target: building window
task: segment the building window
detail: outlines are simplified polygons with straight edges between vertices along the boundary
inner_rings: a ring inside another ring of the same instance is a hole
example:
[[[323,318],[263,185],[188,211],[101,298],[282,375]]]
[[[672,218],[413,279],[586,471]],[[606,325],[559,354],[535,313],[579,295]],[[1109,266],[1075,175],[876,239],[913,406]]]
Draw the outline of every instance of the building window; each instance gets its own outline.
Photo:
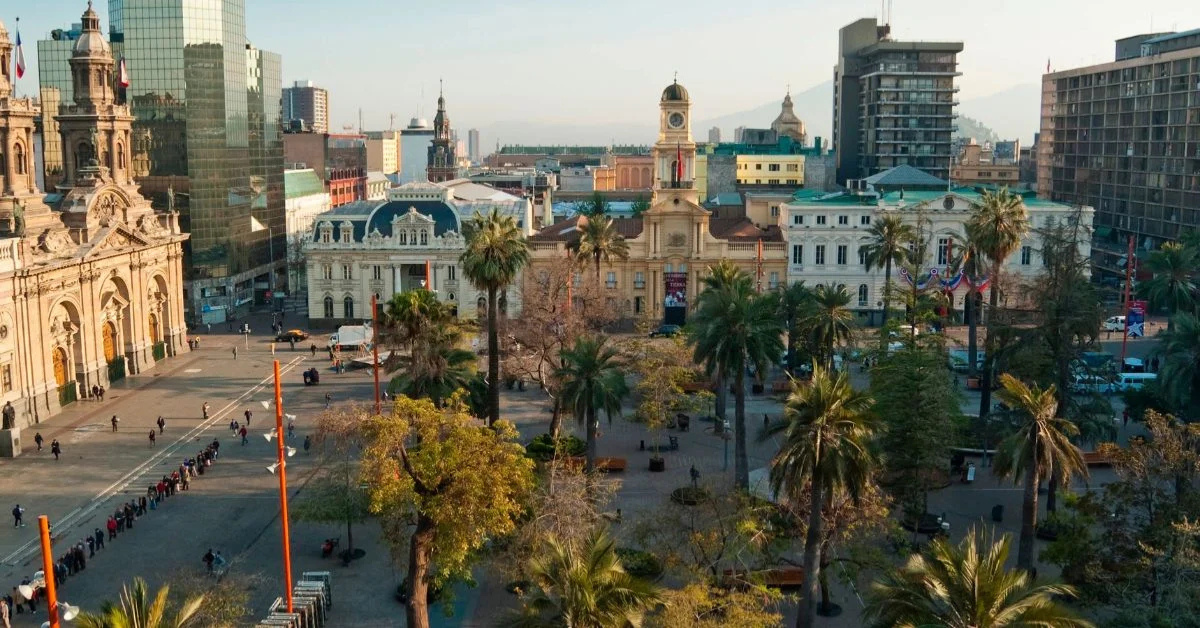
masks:
[[[871,223],[871,215],[861,215],[860,218],[860,225],[865,226],[869,226]]]
[[[334,318],[334,302],[332,297],[326,296],[323,303],[324,311],[324,318]]]
[[[867,284],[861,284],[858,288],[858,303],[859,307],[866,307],[869,302],[869,289]]]
[[[816,245],[815,252],[814,265],[825,265],[825,255],[826,245]]]
[[[866,246],[860,246],[858,249],[858,255],[859,265],[866,267],[867,263],[868,250]]]
[[[634,297],[633,305],[634,313],[642,313],[644,307],[643,304],[643,297],[639,296]]]
[[[844,226],[849,224],[849,219],[848,215],[838,215],[838,225]]]
[[[634,288],[641,289],[645,287],[645,277],[643,271],[637,271],[635,273],[634,284]],[[640,308],[636,307],[634,308],[640,312]]]
[[[951,246],[949,238],[939,238],[937,242],[937,265],[945,265],[949,264],[950,260]]]
[[[408,245],[407,235],[407,231],[401,230],[399,233],[399,245]]]
[[[804,215],[800,214],[793,214],[792,225],[803,225],[805,221]]]
[[[354,301],[352,297],[348,296],[344,299],[343,305],[344,309],[344,318],[349,319],[354,318]]]
[[[450,281],[456,281],[456,266],[447,266],[447,279]]]
[[[1029,246],[1023,246],[1021,249],[1021,254],[1020,261],[1021,265],[1026,266],[1031,265],[1032,252],[1032,248]]]
[[[377,281],[382,279],[382,268],[378,265],[374,265],[372,268],[372,279]]]
[[[780,171],[780,164],[776,163],[773,163],[768,165],[768,171],[772,172],[776,172]]]
[[[786,182],[789,185],[799,185],[799,183],[797,179],[787,179]]]
[[[773,205],[768,209],[770,209],[770,213],[771,217],[778,217],[779,215],[779,206],[777,205]]]
[[[771,271],[769,275],[769,280],[768,284],[770,289],[775,290],[779,285],[779,275],[778,271]]]
[[[12,369],[11,364],[5,364],[0,367],[0,392],[7,393],[11,392],[13,387],[12,382]]]
[[[799,165],[794,163],[790,163],[792,164],[787,164],[786,170],[789,172],[798,172],[799,170]]]
[[[343,280],[352,280],[352,266],[348,264],[343,264],[342,268],[343,270]]]
[[[428,245],[428,232],[423,230],[420,234],[420,241],[421,245]]]
[[[838,245],[836,249],[837,265],[846,265],[848,258],[848,245]]]
[[[792,245],[792,265],[803,265],[803,245]]]
[[[825,225],[826,223],[826,216],[822,215],[818,215],[817,217],[816,215],[816,224],[819,225]]]
[[[327,244],[332,241],[332,234],[331,229],[327,228],[321,228],[321,242]]]
[[[606,287],[610,289],[614,289],[617,283],[615,271],[608,271],[606,274]]]
[[[760,163],[756,163],[755,166],[755,170],[762,170],[762,164]]]

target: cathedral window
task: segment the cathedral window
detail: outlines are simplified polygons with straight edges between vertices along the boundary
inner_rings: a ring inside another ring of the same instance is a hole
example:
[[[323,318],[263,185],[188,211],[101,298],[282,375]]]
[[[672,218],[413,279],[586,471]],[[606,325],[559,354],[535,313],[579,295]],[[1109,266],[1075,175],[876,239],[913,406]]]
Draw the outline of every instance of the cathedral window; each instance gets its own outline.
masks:
[[[344,314],[344,318],[349,319],[354,317],[354,299],[350,296],[346,296],[343,303]]]
[[[420,235],[421,246],[422,245],[427,245],[428,243],[428,232],[426,231],[422,231]]]
[[[407,231],[400,230],[399,235],[399,244],[403,245],[407,245]]]
[[[417,245],[417,235],[415,230],[411,230],[409,236],[411,246],[412,245]]]
[[[23,146],[19,142],[14,145],[14,164],[15,174],[20,175],[26,174],[26,160]]]
[[[126,168],[125,159],[125,152],[123,144],[119,143],[118,142],[116,156],[117,154],[117,168],[122,169]]]

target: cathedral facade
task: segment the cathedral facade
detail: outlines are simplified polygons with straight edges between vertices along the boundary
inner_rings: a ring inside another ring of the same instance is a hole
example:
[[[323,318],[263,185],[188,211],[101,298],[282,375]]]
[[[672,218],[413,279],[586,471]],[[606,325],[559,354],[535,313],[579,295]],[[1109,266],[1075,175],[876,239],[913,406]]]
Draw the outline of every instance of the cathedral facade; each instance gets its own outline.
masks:
[[[40,113],[32,100],[13,97],[11,72],[13,47],[4,28],[0,24],[0,402],[4,408],[7,443],[0,443],[0,451],[13,452],[21,428],[39,423],[92,390],[154,366],[158,362],[187,349],[183,305],[182,246],[188,235],[181,233],[176,211],[156,212],[134,184],[132,115],[127,105],[116,103],[114,62],[96,14],[88,4],[70,61],[75,101],[61,105],[58,118],[64,157],[64,177],[55,190],[37,190],[32,155],[34,119]]]

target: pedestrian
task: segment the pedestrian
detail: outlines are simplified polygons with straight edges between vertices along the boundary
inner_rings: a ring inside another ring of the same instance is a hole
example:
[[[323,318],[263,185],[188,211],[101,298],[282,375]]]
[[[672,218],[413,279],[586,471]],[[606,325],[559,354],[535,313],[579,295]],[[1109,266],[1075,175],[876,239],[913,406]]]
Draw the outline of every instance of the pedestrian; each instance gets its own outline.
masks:
[[[55,457],[56,461],[58,460],[61,453],[61,447],[57,439],[53,439],[51,443],[51,452]]]
[[[14,528],[25,527],[23,520],[24,509],[17,503],[12,510],[12,514],[14,517]]]
[[[1129,420],[1129,411],[1127,408],[1123,410],[1123,425],[1127,427]]]
[[[89,558],[94,557],[95,553],[95,540],[94,536],[90,535],[86,538],[86,540],[89,553]]]
[[[108,533],[108,540],[113,540],[116,538],[119,526],[115,517],[110,515],[106,524],[106,526]]]
[[[103,402],[106,390],[105,389],[103,385],[99,386],[98,391],[99,401]]]
[[[213,564],[215,557],[211,548],[209,548],[207,552],[203,555],[202,560],[205,563],[207,572],[211,574],[213,571]]]
[[[272,357],[273,356],[275,355],[276,348],[276,344],[273,340],[270,344]]]
[[[329,409],[331,406],[332,398],[332,394],[330,393],[326,393],[325,396],[325,409]]]
[[[9,603],[8,603],[7,598],[0,598],[0,625],[4,628],[11,628]]]
[[[41,451],[43,447],[43,442],[44,440],[40,432],[36,432],[34,438],[37,447],[37,451]]]
[[[118,432],[118,427],[119,419],[117,415],[113,415],[110,422],[112,426],[112,432]]]
[[[236,434],[238,424],[237,423],[236,419],[231,419],[229,427],[230,427],[232,433],[233,432]]]
[[[159,430],[159,434],[163,433],[165,426],[165,419],[160,415],[156,422]]]
[[[289,418],[287,438],[290,439],[294,437],[294,420],[290,419]]]
[[[157,499],[160,501],[166,497],[166,486],[164,481],[160,480],[155,486],[157,495]]]
[[[216,460],[219,456],[219,450],[220,444],[218,439],[214,438],[214,440],[211,445],[212,453],[212,459]]]
[[[311,355],[315,358],[317,352],[317,348],[314,342],[310,347]]]
[[[149,438],[150,444],[153,448],[156,444],[156,433],[154,429],[149,430]]]
[[[249,409],[246,409],[244,413],[245,421],[245,425],[248,427],[250,424],[253,412]]]
[[[303,447],[306,453],[308,452],[311,446],[311,435],[306,435],[303,445]]]
[[[104,534],[100,527],[95,527],[93,535],[94,536],[97,549],[99,550],[104,548]]]
[[[293,338],[289,340],[290,346],[291,351],[295,352],[296,346],[296,340]]]
[[[100,390],[98,385],[93,385],[91,389],[92,396],[94,400],[100,400],[100,394],[99,390]]]
[[[239,433],[241,437],[241,442],[244,447],[248,441],[247,436],[248,432],[245,426],[240,429]]]
[[[203,419],[207,420],[209,417],[209,402],[203,402],[202,409]]]
[[[235,345],[232,349],[232,351],[233,359],[236,360],[237,358],[237,348]]]

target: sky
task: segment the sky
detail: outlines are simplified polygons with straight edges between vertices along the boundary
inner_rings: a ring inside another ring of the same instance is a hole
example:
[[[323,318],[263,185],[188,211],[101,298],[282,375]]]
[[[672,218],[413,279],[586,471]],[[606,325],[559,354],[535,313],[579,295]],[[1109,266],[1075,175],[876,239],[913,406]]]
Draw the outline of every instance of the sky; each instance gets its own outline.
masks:
[[[357,127],[360,107],[366,129],[388,128],[391,113],[400,129],[416,114],[432,119],[440,79],[455,128],[481,128],[488,147],[487,127],[503,123],[616,125],[657,121],[657,98],[676,73],[692,95],[694,119],[704,120],[779,100],[788,87],[797,92],[829,79],[836,61],[838,28],[861,17],[881,17],[880,0],[608,0],[587,2],[554,0],[464,0],[415,3],[392,0],[246,0],[248,37],[254,46],[282,54],[285,86],[296,80],[311,80],[330,91],[331,128]],[[1200,28],[1200,15],[1193,0],[892,0],[893,38],[904,40],[962,40],[966,48],[960,56],[960,100],[974,99],[1018,85],[1039,82],[1048,60],[1055,71],[1112,60],[1114,39],[1135,33]],[[78,21],[87,3],[81,0],[3,0],[0,16],[14,39],[14,18],[19,16],[28,70],[20,89],[31,94],[37,86],[36,40]],[[96,0],[96,9],[107,32],[107,0]]]

